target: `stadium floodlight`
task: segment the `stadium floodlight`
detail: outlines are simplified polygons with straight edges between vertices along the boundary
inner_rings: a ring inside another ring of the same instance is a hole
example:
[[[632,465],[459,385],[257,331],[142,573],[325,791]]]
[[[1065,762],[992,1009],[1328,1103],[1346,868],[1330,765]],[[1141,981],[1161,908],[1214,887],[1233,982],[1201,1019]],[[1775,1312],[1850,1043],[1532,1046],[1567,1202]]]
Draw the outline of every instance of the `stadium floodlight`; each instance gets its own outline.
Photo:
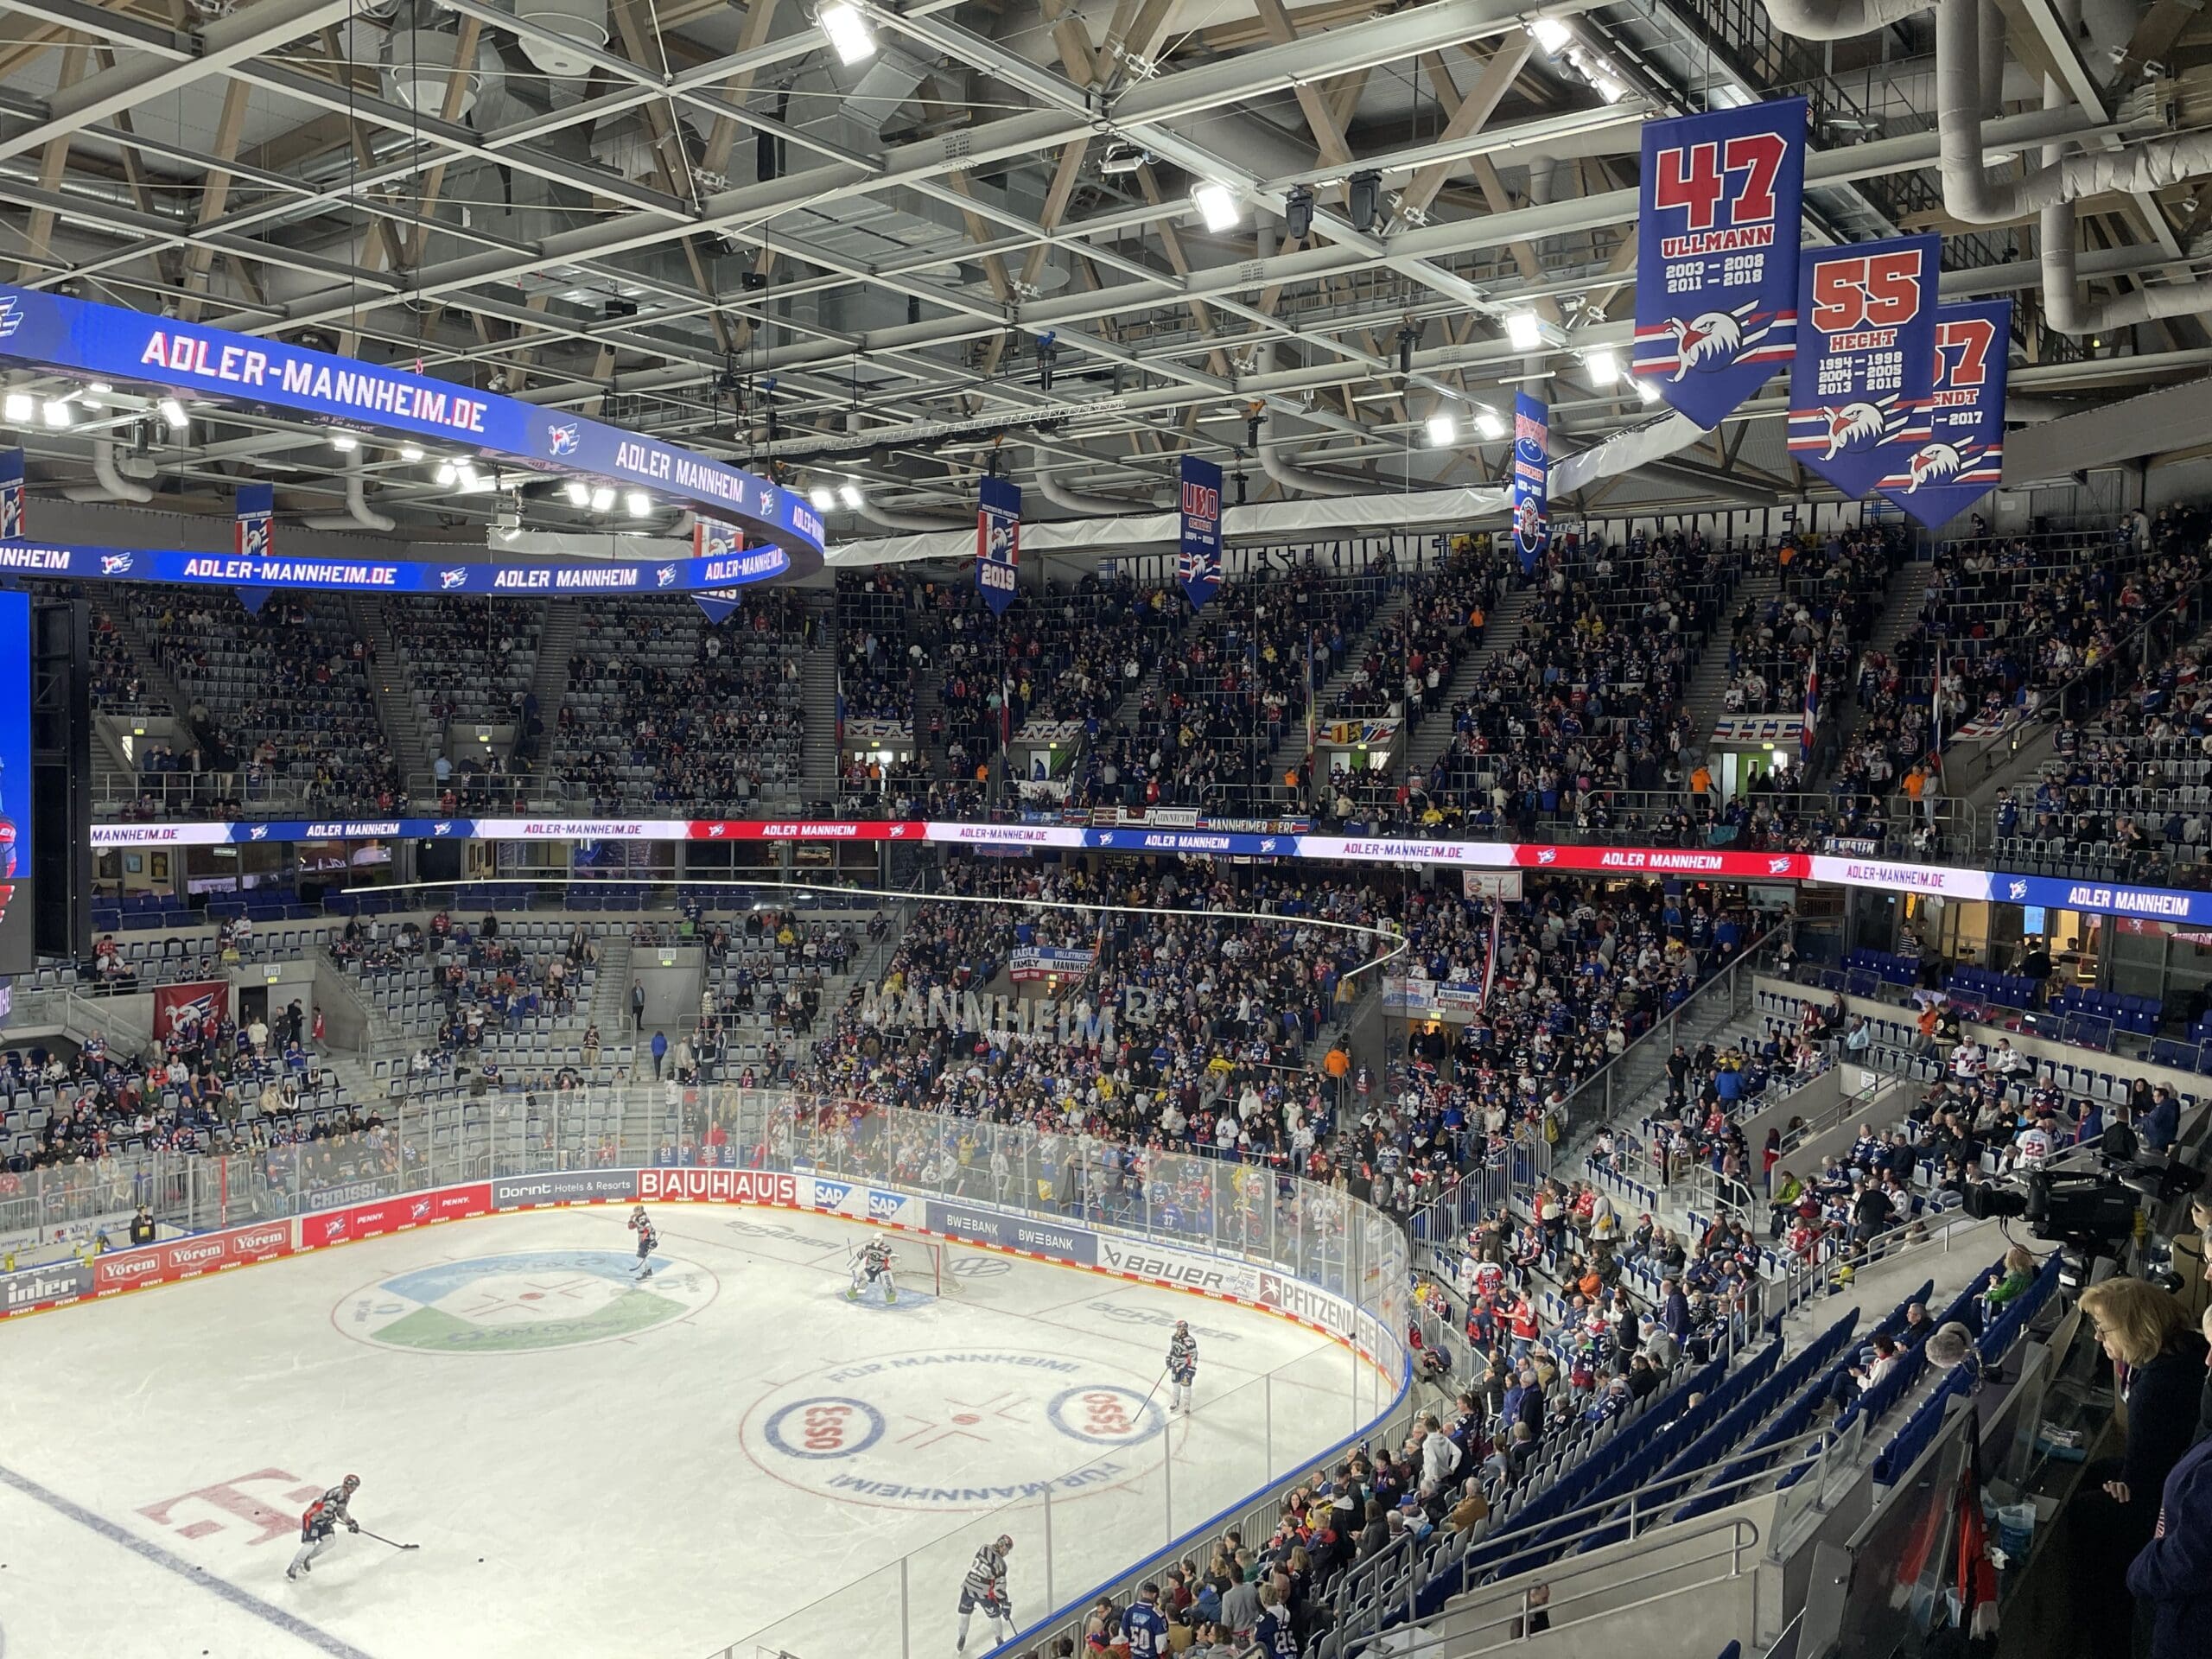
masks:
[[[834,493],[828,486],[817,485],[809,489],[808,497],[810,503],[817,512],[825,513],[833,511],[836,504]]]
[[[41,411],[44,424],[50,429],[60,429],[68,428],[73,423],[73,413],[66,398],[44,401]]]
[[[1440,448],[1452,447],[1458,436],[1458,423],[1449,410],[1440,410],[1427,419],[1427,438],[1431,446]]]
[[[1494,410],[1485,406],[1478,410],[1476,418],[1477,429],[1486,441],[1496,442],[1504,437],[1507,430],[1503,418]]]
[[[571,505],[580,510],[588,509],[591,504],[592,492],[590,485],[582,479],[569,479],[563,486],[564,497]]]
[[[1207,231],[1217,234],[1228,232],[1237,225],[1242,213],[1236,196],[1227,185],[1207,180],[1194,186],[1191,192],[1191,200],[1199,213]]]
[[[332,446],[341,452],[352,452],[358,448],[358,438],[351,432],[340,430],[332,432],[329,440]]]
[[[398,449],[399,457],[404,463],[416,463],[423,461],[425,453],[423,448],[418,444],[410,442],[402,443]]]
[[[1540,48],[1547,54],[1556,54],[1573,38],[1573,32],[1567,22],[1555,17],[1539,17],[1529,24],[1529,31]]]
[[[105,399],[112,392],[113,387],[106,382],[95,380],[87,384],[82,390],[81,400],[89,410],[103,410],[105,406]]]
[[[863,13],[848,0],[834,0],[819,10],[817,20],[842,64],[849,67],[874,56],[877,48],[874,35]]]
[[[28,392],[9,392],[0,404],[0,415],[10,424],[29,424],[34,418],[35,412],[35,401]]]
[[[1619,378],[1619,361],[1617,354],[1611,347],[1599,346],[1585,353],[1583,362],[1593,385],[1599,387],[1610,387],[1617,384]]]
[[[849,478],[840,486],[838,493],[840,499],[848,510],[857,512],[864,506],[865,498],[862,491],[855,480]]]
[[[1538,349],[1542,342],[1541,321],[1533,311],[1516,311],[1507,314],[1504,319],[1505,329],[1510,344],[1516,351],[1530,352]]]
[[[181,429],[188,426],[189,418],[186,409],[179,400],[174,397],[164,397],[158,401],[157,410],[164,422],[172,429]]]
[[[646,492],[632,490],[626,493],[624,498],[626,512],[631,518],[645,518],[652,514],[653,503]]]
[[[601,513],[608,512],[614,505],[616,492],[613,486],[601,485],[592,491],[589,505],[593,511]]]
[[[455,463],[449,460],[443,460],[439,462],[434,474],[434,481],[441,486],[450,487],[456,482],[459,475]]]

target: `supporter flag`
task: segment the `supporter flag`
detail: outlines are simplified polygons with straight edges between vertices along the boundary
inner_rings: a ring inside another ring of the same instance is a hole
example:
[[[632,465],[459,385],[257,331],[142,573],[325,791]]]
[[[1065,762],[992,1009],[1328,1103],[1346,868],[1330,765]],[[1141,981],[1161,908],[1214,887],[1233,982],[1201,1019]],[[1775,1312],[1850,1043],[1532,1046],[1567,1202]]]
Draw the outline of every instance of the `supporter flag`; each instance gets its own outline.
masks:
[[[701,518],[695,521],[693,534],[693,556],[702,558],[732,556],[742,550],[742,535],[734,525],[721,521]],[[735,608],[738,599],[737,589],[715,589],[693,594],[694,600],[712,625],[720,626]]]
[[[1794,353],[1798,314],[1799,230],[1808,101],[1794,97],[1643,125],[1632,372],[1656,387],[1667,404],[1709,429],[1762,387]]]
[[[240,484],[235,496],[234,553],[241,559],[266,559],[273,554],[273,485],[264,484]],[[268,587],[248,585],[237,588],[238,598],[250,613],[257,615],[271,592]]]
[[[1222,517],[1222,470],[1217,464],[1187,454],[1180,461],[1179,541],[1178,577],[1194,610],[1201,610],[1214,596],[1221,582],[1223,537]]]
[[[1928,235],[1808,251],[1800,264],[1800,345],[1793,364],[1788,445],[1791,456],[1854,499],[1871,493],[1928,440],[1934,378],[1940,238]]]
[[[1966,1455],[1956,1499],[1958,1529],[1954,1592],[1960,1633],[1980,1651],[1992,1650],[1980,1644],[1993,1643],[1999,1630],[1998,1573],[1990,1557],[1987,1522],[1982,1509],[1980,1420],[1978,1413],[1972,1415],[1966,1432]]]
[[[1002,613],[1015,596],[1018,570],[1020,499],[1020,486],[1003,480],[987,476],[980,481],[977,536],[977,584],[983,598],[995,613]]]
[[[24,512],[25,496],[24,476],[24,451],[18,448],[0,452],[0,539],[16,539],[25,535]]]
[[[2000,481],[2005,388],[2008,368],[2012,302],[1999,300],[1939,307],[1936,322],[1936,349],[1929,440],[1903,457],[1903,464],[1881,480],[1881,493],[1921,523],[1934,530],[1968,510]]]
[[[1799,740],[1801,759],[1808,762],[1814,745],[1820,706],[1820,671],[1817,651],[1808,664],[1804,700],[1803,715]]]
[[[211,1018],[219,1020],[229,1018],[230,987],[226,980],[160,985],[153,988],[152,1034],[156,1042],[163,1041]]]
[[[1510,495],[1513,542],[1525,573],[1532,573],[1548,543],[1548,406],[1526,392],[1516,393]]]

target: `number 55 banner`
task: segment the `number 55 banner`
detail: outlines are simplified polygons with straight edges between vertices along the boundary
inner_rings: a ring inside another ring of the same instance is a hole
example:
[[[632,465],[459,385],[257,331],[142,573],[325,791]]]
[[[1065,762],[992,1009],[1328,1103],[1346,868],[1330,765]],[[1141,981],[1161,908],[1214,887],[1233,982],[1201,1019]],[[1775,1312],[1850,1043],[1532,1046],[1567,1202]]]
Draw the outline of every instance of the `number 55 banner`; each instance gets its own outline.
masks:
[[[1665,402],[1708,429],[1752,395],[1793,355],[1796,334],[1800,226],[1807,99],[1799,97],[1645,124],[1643,133],[1633,372],[1656,387]]]
[[[1914,449],[1928,440],[1935,366],[1940,238],[1929,235],[1807,252],[1801,264],[1801,346],[1793,365],[1788,443],[1791,457],[1828,480],[1850,498],[1864,497],[1905,467]]]

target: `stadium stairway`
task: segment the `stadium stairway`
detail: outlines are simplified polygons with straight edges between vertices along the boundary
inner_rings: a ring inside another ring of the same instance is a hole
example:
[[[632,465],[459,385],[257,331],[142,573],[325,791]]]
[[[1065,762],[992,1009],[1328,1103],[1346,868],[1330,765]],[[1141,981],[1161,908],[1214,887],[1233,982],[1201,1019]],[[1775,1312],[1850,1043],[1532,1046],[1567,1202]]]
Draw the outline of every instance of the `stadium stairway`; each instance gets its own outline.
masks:
[[[356,635],[368,645],[373,654],[367,679],[378,716],[393,751],[399,773],[410,789],[428,788],[437,749],[423,729],[414,708],[414,683],[379,601],[368,595],[347,594],[343,601],[347,618]]]
[[[1730,645],[1723,632],[1732,616],[1748,604],[1756,611],[1782,593],[1782,581],[1777,573],[1745,578],[1730,597],[1685,691],[1685,700],[1692,732],[1708,741],[1723,709],[1723,701],[1732,676]]]
[[[592,1000],[586,1011],[588,1022],[598,1025],[604,1043],[611,1044],[629,1039],[632,1036],[629,997],[632,980],[631,942],[620,930],[609,930],[598,938],[601,950]]]
[[[1317,719],[1325,720],[1337,700],[1383,630],[1407,609],[1410,596],[1409,584],[1402,581],[1377,607],[1368,626],[1349,639],[1342,666],[1331,674],[1325,682],[1315,689],[1313,704]]]
[[[1919,618],[1926,588],[1933,574],[1933,564],[1914,562],[1904,564],[1885,588],[1879,615],[1865,649],[1895,658],[1901,641]],[[1844,713],[1846,723],[1840,740],[1822,752],[1830,758],[1820,780],[1826,781],[1865,715],[1858,702],[1855,677],[1849,682],[1823,688],[1823,709]]]
[[[1534,586],[1522,586],[1503,597],[1486,620],[1482,645],[1466,655],[1442,690],[1440,707],[1446,717],[1427,720],[1413,736],[1404,762],[1403,776],[1410,779],[1422,779],[1456,735],[1449,713],[1471,693],[1481,670],[1518,639],[1536,595]]]
[[[550,741],[568,686],[569,661],[580,631],[582,612],[580,601],[548,601],[541,620],[537,656],[531,687],[547,734],[539,755],[531,762],[530,770],[540,768],[551,747]]]
[[[838,741],[838,659],[834,619],[823,616],[815,645],[804,652],[802,672],[805,729],[808,738],[804,751],[804,795],[807,800],[830,802],[836,798],[840,772],[840,746]]]
[[[145,702],[156,708],[166,707],[181,721],[192,705],[162,666],[157,657],[130,623],[128,607],[119,603],[106,612],[118,639],[127,651],[142,685]]]

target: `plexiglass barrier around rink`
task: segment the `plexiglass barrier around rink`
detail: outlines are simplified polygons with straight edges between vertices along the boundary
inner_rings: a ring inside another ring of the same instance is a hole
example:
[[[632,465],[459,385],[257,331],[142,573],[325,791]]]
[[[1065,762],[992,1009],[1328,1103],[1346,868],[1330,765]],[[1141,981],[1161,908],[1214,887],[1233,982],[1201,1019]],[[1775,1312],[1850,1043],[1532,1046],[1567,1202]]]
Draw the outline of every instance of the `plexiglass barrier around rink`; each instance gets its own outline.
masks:
[[[1103,1262],[1127,1239],[1224,1258],[1225,1282],[1355,1341],[1357,1355],[1334,1343],[1228,1390],[1216,1380],[1192,1418],[1172,1423],[1157,1400],[1145,1411],[1153,1432],[1090,1460],[1044,1467],[1001,1503],[980,1505],[936,1539],[725,1647],[713,1659],[839,1659],[855,1651],[901,1659],[951,1650],[960,1583],[981,1547],[1003,1534],[1015,1539],[1008,1581],[1018,1630],[1007,1651],[1049,1650],[1065,1629],[1082,1649],[1081,1618],[1102,1593],[1125,1606],[1135,1584],[1191,1554],[1204,1558],[1225,1528],[1255,1541],[1274,1528],[1283,1496],[1362,1441],[1406,1432],[1408,1255],[1402,1233],[1387,1217],[1347,1194],[1260,1166],[1111,1144],[1089,1137],[842,1102],[746,1094],[736,1102],[747,1162],[930,1194],[1097,1232]],[[977,1616],[966,1650],[990,1651],[994,1630]]]

